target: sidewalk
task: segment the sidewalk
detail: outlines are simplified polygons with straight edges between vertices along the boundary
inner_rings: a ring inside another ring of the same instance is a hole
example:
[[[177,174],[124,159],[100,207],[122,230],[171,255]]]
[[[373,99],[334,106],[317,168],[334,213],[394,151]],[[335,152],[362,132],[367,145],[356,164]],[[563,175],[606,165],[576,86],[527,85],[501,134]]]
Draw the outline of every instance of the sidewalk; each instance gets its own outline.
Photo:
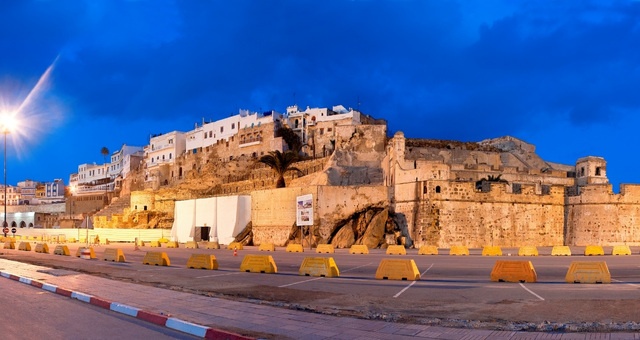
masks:
[[[1,276],[107,308],[111,301],[111,309],[135,317],[135,311],[142,310],[137,317],[156,323],[159,319],[168,319],[178,327],[166,326],[192,334],[209,338],[232,339],[236,333],[252,337],[281,339],[465,339],[640,339],[640,334],[632,333],[542,333],[461,329],[366,320],[347,317],[337,317],[262,305],[228,300],[186,293],[165,289],[116,281],[62,269],[54,269],[0,259]]]

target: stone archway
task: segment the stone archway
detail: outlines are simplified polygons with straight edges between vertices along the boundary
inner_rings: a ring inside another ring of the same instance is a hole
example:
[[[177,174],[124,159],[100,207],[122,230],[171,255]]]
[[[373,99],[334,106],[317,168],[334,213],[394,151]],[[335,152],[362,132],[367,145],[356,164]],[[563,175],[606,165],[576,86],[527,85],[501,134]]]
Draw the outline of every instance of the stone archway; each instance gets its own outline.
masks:
[[[20,224],[20,228],[26,228],[26,223],[23,221],[21,221]]]

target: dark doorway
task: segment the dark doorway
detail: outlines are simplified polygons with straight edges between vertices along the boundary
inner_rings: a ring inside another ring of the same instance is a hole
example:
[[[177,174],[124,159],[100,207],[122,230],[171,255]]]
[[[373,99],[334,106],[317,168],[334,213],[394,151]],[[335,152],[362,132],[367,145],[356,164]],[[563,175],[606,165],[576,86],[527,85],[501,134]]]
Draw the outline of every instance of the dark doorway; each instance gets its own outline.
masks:
[[[196,227],[195,230],[194,237],[194,241],[198,242],[201,241],[209,241],[210,227],[206,227],[202,226],[204,227]]]

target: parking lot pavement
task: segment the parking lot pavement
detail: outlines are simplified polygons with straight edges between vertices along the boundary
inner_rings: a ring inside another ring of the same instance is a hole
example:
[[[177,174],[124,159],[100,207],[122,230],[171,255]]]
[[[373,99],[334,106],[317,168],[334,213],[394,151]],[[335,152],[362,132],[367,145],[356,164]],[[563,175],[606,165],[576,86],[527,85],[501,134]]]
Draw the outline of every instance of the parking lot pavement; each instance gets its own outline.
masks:
[[[352,255],[343,251],[327,255],[311,253],[259,252],[255,247],[244,250],[237,256],[227,250],[145,248],[136,251],[130,243],[96,247],[97,260],[84,260],[76,257],[9,250],[3,251],[0,269],[3,274],[13,275],[45,283],[162,315],[167,315],[194,324],[261,338],[365,338],[492,339],[542,338],[552,335],[556,338],[592,338],[595,333],[540,333],[451,328],[419,323],[389,322],[307,312],[302,304],[283,304],[283,308],[274,307],[277,303],[255,299],[249,303],[246,298],[238,301],[201,294],[205,291],[248,289],[255,286],[267,291],[291,293],[293,289],[301,295],[320,295],[343,297],[351,294],[357,297],[368,295],[374,305],[379,301],[404,301],[429,300],[431,305],[463,303],[467,305],[504,304],[549,305],[551,300],[565,305],[573,296],[590,297],[596,301],[603,298],[636,301],[640,297],[638,291],[637,256],[588,258],[584,257],[560,258],[545,256],[524,259],[534,262],[541,282],[534,284],[493,283],[487,278],[496,259],[474,255],[467,257],[406,255],[405,259],[414,259],[421,274],[421,281],[375,280],[374,275],[380,259],[389,257],[381,250],[368,255]],[[607,261],[617,282],[610,285],[576,285],[563,283],[566,268],[572,260]],[[331,256],[342,270],[339,278],[305,277],[297,274],[302,258],[311,256]],[[269,254],[278,265],[278,274],[242,273],[238,269],[245,254]],[[220,268],[214,271],[187,269],[186,262],[193,253],[214,253]],[[143,266],[142,259],[148,251],[164,251],[171,259],[170,267]],[[127,263],[102,262],[101,256],[106,247],[118,247],[124,250]],[[634,333],[596,333],[603,338],[636,339]],[[41,265],[11,261],[19,259]],[[385,306],[374,306],[384,314]],[[70,245],[73,254],[78,245]]]

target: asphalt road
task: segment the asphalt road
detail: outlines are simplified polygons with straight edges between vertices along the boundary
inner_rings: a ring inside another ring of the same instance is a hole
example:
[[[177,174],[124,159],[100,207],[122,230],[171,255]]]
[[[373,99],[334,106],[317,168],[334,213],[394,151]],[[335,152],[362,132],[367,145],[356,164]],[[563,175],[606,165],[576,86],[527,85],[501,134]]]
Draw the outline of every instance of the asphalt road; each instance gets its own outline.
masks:
[[[384,250],[370,250],[370,254],[349,254],[347,249],[338,249],[335,254],[318,254],[308,249],[303,253],[289,253],[280,247],[274,252],[258,251],[257,247],[246,247],[235,256],[231,250],[156,248],[143,247],[136,251],[130,243],[94,247],[98,259],[86,260],[75,257],[11,250],[4,250],[2,256],[11,259],[76,270],[138,283],[151,284],[162,287],[179,287],[183,290],[233,298],[266,300],[276,303],[294,303],[306,306],[313,310],[341,312],[368,317],[368,314],[384,312],[421,317],[441,317],[477,319],[522,320],[549,320],[554,322],[579,321],[607,322],[639,321],[632,310],[637,310],[640,299],[640,248],[632,246],[633,256],[550,256],[551,248],[538,248],[541,256],[533,257],[503,256],[482,257],[480,249],[471,249],[471,256],[451,256],[443,249],[439,255],[418,255],[415,249],[408,250],[406,255],[386,255]],[[565,276],[572,261],[605,261],[612,276],[612,284],[574,284],[565,282]],[[538,283],[490,282],[490,274],[497,260],[518,260],[531,261],[537,273]],[[375,273],[382,259],[414,259],[421,276],[419,281],[375,280]],[[340,270],[340,276],[331,278],[300,276],[298,270],[305,257],[332,257]],[[248,254],[272,256],[277,266],[277,274],[244,273],[239,270],[243,257]],[[188,269],[185,264],[192,254],[214,254],[219,265],[218,270]],[[147,251],[161,251],[166,253],[172,263],[169,267],[143,265],[142,260]],[[127,263],[114,263],[101,260],[104,248],[118,248],[124,251]],[[572,254],[582,254],[584,247],[572,247]],[[517,254],[517,249],[503,249],[504,254]],[[79,245],[69,245],[72,256]],[[620,308],[629,309],[629,313],[620,312]],[[605,247],[605,253],[610,253],[611,248]]]
[[[194,337],[121,314],[81,302],[12,280],[3,280],[1,285],[2,291],[0,295],[2,334],[2,339],[117,339],[198,339]]]

